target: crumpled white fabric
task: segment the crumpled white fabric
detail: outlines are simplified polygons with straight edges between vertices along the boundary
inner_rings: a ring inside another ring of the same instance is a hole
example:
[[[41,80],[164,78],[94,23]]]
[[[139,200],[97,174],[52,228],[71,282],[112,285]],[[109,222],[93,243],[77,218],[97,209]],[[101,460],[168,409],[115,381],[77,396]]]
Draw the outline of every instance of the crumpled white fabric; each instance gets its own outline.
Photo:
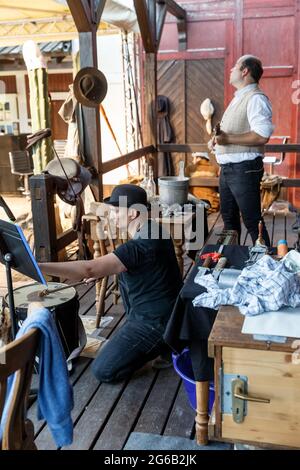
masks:
[[[218,309],[222,305],[233,305],[239,307],[240,312],[244,315],[256,315],[270,311],[276,311],[285,305],[294,308],[300,305],[300,279],[296,272],[289,271],[284,262],[277,261],[273,259],[268,255],[263,255],[254,265],[244,268],[232,288],[226,289],[220,289],[217,283],[211,274],[201,276],[197,276],[196,282],[206,288],[208,292],[197,296],[193,301],[195,308],[200,306],[214,309]]]

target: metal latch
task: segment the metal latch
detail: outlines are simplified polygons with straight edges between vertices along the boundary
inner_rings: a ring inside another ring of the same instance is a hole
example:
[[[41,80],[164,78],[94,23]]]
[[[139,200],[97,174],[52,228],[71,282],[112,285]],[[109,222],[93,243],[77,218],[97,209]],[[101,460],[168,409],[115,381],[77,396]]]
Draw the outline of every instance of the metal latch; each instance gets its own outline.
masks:
[[[246,413],[246,402],[249,401],[263,403],[270,403],[270,399],[247,395],[247,382],[241,378],[237,378],[232,380],[231,386],[232,400],[232,414],[234,422],[238,423],[242,423],[244,421],[244,417]]]

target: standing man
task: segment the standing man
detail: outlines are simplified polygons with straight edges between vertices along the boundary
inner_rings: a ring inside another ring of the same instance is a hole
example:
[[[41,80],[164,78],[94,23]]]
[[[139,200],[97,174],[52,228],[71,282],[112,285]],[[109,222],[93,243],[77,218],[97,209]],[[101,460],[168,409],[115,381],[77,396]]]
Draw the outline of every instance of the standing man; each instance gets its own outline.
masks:
[[[261,219],[260,183],[264,170],[263,164],[264,146],[268,141],[274,129],[272,122],[272,108],[269,99],[261,90],[258,85],[260,79],[263,73],[262,63],[257,57],[250,55],[243,55],[231,70],[230,79],[230,84],[236,88],[235,96],[225,111],[220,124],[221,131],[208,142],[209,150],[215,150],[216,158],[221,167],[220,180],[220,196],[221,212],[225,230],[238,230],[240,240],[241,231],[240,214],[254,244],[258,237],[258,224]],[[267,246],[271,246],[269,236],[263,221],[263,238]]]
[[[134,185],[123,184],[115,187],[110,197],[103,201],[110,206],[110,219],[114,219],[118,227],[127,230],[130,240],[116,248],[114,252],[93,260],[51,263],[43,263],[39,265],[44,274],[66,278],[71,280],[96,279],[114,274],[119,274],[119,285],[127,319],[108,342],[101,349],[99,355],[95,358],[92,368],[94,374],[99,381],[106,382],[114,382],[126,379],[135,371],[149,361],[162,356],[154,365],[158,368],[162,368],[171,365],[166,358],[169,349],[163,340],[163,334],[179,292],[182,286],[182,281],[171,237],[153,220],[148,217],[147,204],[147,195],[144,189]]]

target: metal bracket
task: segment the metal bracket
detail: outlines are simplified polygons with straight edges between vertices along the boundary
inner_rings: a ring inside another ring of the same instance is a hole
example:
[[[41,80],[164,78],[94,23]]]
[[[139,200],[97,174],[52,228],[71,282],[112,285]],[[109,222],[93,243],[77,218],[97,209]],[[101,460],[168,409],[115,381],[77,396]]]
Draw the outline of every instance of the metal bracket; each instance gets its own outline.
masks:
[[[233,381],[238,379],[242,380],[245,385],[246,391],[247,392],[248,377],[234,374],[223,374],[222,368],[220,370],[220,384],[221,394],[220,398],[221,408],[222,414],[233,414],[232,383]],[[247,416],[247,402],[244,402],[243,412],[243,416]]]

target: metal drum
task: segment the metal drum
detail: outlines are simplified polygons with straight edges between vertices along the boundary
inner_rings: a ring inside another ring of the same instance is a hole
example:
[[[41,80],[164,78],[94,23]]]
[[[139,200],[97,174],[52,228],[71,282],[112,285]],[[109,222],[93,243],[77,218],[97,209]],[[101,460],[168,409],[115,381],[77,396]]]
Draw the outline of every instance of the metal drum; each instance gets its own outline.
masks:
[[[79,309],[79,304],[78,295],[75,289],[71,287],[60,292],[54,292],[42,297],[38,293],[44,291],[47,286],[37,283],[20,287],[14,290],[14,297],[15,309],[18,323],[26,319],[29,304],[33,302],[39,302],[53,313],[64,351],[67,359],[79,344],[79,319],[78,315]],[[65,284],[52,282],[48,282],[47,288],[52,289],[65,286]],[[8,294],[5,299],[8,306]]]

